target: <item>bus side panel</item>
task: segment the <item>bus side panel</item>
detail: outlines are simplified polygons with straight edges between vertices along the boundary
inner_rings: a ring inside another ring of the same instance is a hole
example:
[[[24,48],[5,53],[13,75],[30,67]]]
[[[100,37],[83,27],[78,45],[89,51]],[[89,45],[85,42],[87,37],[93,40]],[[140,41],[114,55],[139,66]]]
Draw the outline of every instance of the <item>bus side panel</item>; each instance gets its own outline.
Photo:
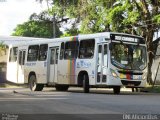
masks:
[[[95,85],[95,66],[94,62],[93,62],[90,60],[85,59],[83,60],[79,60],[77,59],[76,61],[72,60],[59,60],[58,69],[58,84],[65,84],[78,85],[77,78],[78,78],[78,74],[82,71],[86,71],[89,77],[89,81],[90,85]]]
[[[96,73],[95,64],[94,59],[77,59],[76,70],[77,77],[78,75],[81,71],[83,71],[87,72],[89,79],[89,84],[91,85],[95,85],[96,83],[96,75],[95,77]]]
[[[28,83],[29,78],[29,74],[32,72],[35,73],[37,81],[37,83],[46,84],[47,82],[47,62],[45,61],[39,61],[37,62],[27,62],[25,68],[25,83]]]
[[[59,60],[58,63],[59,61],[58,66],[58,84],[71,84],[70,80],[71,70],[71,61],[69,60]],[[73,75],[72,77],[74,77]]]
[[[8,62],[7,65],[7,75],[6,76],[8,77],[6,77],[8,81],[15,83],[17,83],[17,68],[18,70],[17,66],[17,62]]]

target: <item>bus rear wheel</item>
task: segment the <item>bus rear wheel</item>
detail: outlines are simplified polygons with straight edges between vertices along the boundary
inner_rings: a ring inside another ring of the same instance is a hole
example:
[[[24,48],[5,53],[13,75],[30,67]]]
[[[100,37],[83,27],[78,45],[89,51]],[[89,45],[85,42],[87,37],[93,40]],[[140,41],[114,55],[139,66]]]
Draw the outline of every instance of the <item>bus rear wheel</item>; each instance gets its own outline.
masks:
[[[89,84],[89,80],[88,75],[84,74],[83,77],[83,89],[84,93],[89,93],[89,88],[90,90]]]
[[[36,81],[36,76],[35,75],[31,75],[29,78],[29,87],[31,91],[42,91],[44,86],[44,84],[37,84]]]
[[[120,86],[116,86],[112,88],[114,89],[113,90],[114,94],[120,94]]]
[[[57,91],[67,91],[69,87],[68,85],[56,85],[55,87]]]

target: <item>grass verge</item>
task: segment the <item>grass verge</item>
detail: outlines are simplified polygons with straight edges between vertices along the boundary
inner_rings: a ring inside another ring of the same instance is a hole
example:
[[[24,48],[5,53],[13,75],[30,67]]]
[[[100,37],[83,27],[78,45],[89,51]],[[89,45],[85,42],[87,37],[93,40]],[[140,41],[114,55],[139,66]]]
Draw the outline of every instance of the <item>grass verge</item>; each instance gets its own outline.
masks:
[[[147,92],[156,93],[160,93],[160,86],[153,86],[155,87],[151,86],[147,86],[149,87],[143,88],[142,87],[141,92]]]

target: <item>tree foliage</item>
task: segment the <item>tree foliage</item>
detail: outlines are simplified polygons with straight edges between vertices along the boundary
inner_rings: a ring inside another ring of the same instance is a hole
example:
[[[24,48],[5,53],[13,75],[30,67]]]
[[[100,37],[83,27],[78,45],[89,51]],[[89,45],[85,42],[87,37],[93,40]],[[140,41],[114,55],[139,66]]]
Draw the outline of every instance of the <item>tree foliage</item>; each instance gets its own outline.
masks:
[[[2,56],[5,52],[6,54],[6,46],[2,43],[4,42],[0,42],[0,56]]]
[[[63,20],[63,18],[69,18],[65,22],[68,24],[72,19],[72,24],[74,28],[78,28],[80,33],[92,33],[104,31],[109,31],[122,32],[139,35],[143,36],[146,40],[147,46],[148,46],[149,58],[149,64],[148,69],[149,73],[148,80],[149,83],[152,83],[151,76],[151,68],[153,56],[154,55],[150,53],[152,53],[153,49],[152,43],[154,34],[160,27],[160,0],[47,0],[50,4],[52,7],[52,11],[51,9],[52,14],[56,13],[57,16]],[[36,0],[39,1],[44,1],[42,0]]]
[[[31,15],[29,21],[25,22],[22,24],[17,25],[17,26],[14,31],[16,31],[11,35],[18,36],[34,37],[40,37],[49,38],[53,37],[53,23],[51,19],[51,16],[48,15],[48,12],[43,12],[38,15],[36,14],[35,13]],[[59,29],[58,25],[57,27],[56,25],[56,32],[57,30],[56,37],[59,37],[62,33]]]

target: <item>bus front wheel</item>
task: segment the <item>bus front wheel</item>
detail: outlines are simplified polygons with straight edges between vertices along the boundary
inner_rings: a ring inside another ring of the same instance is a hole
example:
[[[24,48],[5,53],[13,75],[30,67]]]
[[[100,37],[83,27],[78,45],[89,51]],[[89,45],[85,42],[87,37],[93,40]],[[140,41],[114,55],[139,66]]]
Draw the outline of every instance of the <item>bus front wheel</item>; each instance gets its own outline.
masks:
[[[83,89],[84,93],[89,93],[89,88],[90,90],[89,84],[89,80],[88,75],[84,74],[83,77]]]
[[[43,84],[37,84],[36,81],[36,76],[35,75],[31,75],[29,79],[29,87],[31,91],[42,91],[44,86]]]
[[[114,89],[113,90],[114,94],[120,94],[120,86],[116,86],[112,88]]]

